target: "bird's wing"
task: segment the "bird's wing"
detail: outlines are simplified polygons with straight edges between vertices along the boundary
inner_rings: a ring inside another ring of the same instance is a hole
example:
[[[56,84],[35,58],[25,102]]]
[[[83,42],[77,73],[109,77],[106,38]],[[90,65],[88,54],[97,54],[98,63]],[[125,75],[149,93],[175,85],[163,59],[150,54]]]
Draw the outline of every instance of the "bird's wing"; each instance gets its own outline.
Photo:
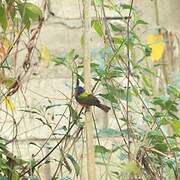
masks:
[[[80,96],[82,95],[78,96],[77,100],[80,104],[85,105],[92,106],[90,105],[96,106],[100,104],[100,102],[96,97],[91,94],[87,94],[87,96]]]

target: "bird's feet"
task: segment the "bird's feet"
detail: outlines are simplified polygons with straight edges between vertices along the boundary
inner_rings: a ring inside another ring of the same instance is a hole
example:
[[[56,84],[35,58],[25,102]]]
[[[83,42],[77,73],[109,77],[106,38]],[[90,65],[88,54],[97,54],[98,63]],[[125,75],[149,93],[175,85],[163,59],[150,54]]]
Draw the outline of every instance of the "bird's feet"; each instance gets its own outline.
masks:
[[[88,112],[90,112],[90,107],[85,107],[85,113]]]

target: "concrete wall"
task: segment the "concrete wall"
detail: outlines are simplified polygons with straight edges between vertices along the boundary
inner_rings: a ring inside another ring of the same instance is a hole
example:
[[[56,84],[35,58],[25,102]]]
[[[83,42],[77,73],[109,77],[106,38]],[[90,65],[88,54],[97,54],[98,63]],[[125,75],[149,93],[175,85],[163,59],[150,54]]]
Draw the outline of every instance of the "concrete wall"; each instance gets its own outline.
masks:
[[[59,55],[63,54],[73,47],[76,51],[81,52],[81,42],[82,32],[81,13],[79,9],[83,5],[79,5],[78,0],[51,0],[51,10],[56,16],[49,16],[44,25],[38,42],[39,46],[46,43],[52,55]],[[26,103],[30,106],[39,108],[41,106],[48,103],[48,98],[52,100],[56,104],[63,103],[65,98],[59,91],[61,91],[69,97],[70,97],[71,73],[62,67],[60,66],[53,66],[51,63],[48,68],[44,65],[42,63],[40,67],[36,67],[32,70],[37,74],[27,83],[27,87],[25,91],[26,96],[26,100],[16,97],[15,100],[18,104],[18,108],[23,108],[22,105]],[[18,139],[20,140],[19,144],[21,147],[21,155],[27,158],[31,158],[32,155],[37,149],[27,144],[37,138],[39,140],[36,142],[42,144],[47,136],[52,130],[42,126],[42,123],[32,120],[35,115],[27,115],[25,112],[22,116],[22,112],[16,112],[15,115],[20,123],[19,128],[19,134]],[[158,0],[159,5],[160,25],[176,33],[179,37],[180,31],[180,0]],[[156,26],[155,19],[154,1],[149,0],[143,1],[135,0],[135,7],[139,12],[143,19],[150,23],[150,26],[145,30],[152,29]],[[114,127],[110,117],[109,125],[104,125],[103,119],[106,119],[104,115],[101,111],[97,112],[98,120],[98,127]],[[92,49],[101,47],[103,41],[92,31]],[[8,122],[5,129],[0,133],[8,137],[11,136],[13,130],[8,128]],[[56,107],[52,113],[60,113],[63,111],[64,107]],[[58,115],[53,121],[49,115],[49,119],[54,127],[58,119]],[[38,4],[42,6],[42,2],[33,0]],[[22,96],[20,91],[17,96]],[[9,121],[9,125],[13,124]],[[23,118],[18,119],[19,116]],[[64,122],[60,125],[62,126]]]

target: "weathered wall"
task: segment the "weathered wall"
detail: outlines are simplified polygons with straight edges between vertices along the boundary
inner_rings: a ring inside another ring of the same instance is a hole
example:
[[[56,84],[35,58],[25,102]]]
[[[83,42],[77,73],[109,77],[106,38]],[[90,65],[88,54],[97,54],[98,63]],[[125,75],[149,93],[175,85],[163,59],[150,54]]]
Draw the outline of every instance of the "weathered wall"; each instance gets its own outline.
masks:
[[[38,44],[41,46],[41,44],[46,44],[49,48],[52,55],[60,55],[66,52],[70,49],[73,48],[80,52],[81,52],[81,40],[82,32],[81,13],[80,13],[78,0],[51,0],[51,9],[55,16],[49,16],[43,27]],[[53,64],[47,67],[43,66],[32,70],[38,74],[32,78],[27,85],[27,89],[26,94],[28,104],[34,106],[39,107],[40,103],[42,105],[47,103],[47,98],[45,101],[44,97],[54,98],[52,100],[56,104],[62,103],[64,96],[58,91],[61,91],[65,94],[70,97],[70,87],[71,83],[70,79],[71,75],[68,71],[59,66],[54,67]],[[24,115],[22,122],[19,129],[19,134],[22,134],[17,138],[21,139],[20,143],[24,143],[21,150],[21,154],[28,158],[31,158],[31,155],[34,149],[37,149],[24,144],[28,143],[35,138],[39,139],[38,143],[42,143],[45,139],[51,132],[49,129],[41,127],[41,123],[36,122],[32,121],[32,117]],[[158,0],[159,8],[159,21],[160,25],[174,32],[178,35],[180,34],[180,0]],[[154,5],[154,1],[148,0],[141,1],[135,0],[135,6],[141,15],[143,19],[150,23],[150,26],[145,30],[156,28],[156,22]],[[95,48],[101,47],[102,42],[98,36],[92,31],[92,49]],[[55,111],[61,113],[64,107],[56,107]],[[100,119],[104,119],[103,113],[98,111],[98,116]],[[100,120],[99,127],[107,126],[107,122],[105,126]],[[42,5],[42,1],[34,0],[37,4]],[[56,124],[57,118],[52,123]],[[5,130],[1,132],[3,135],[8,127]],[[111,121],[109,127],[113,124]],[[17,117],[21,114],[17,113]],[[43,141],[39,140],[43,137]],[[21,105],[22,101],[18,103]]]
[[[179,12],[180,4],[179,0],[160,0],[156,1],[158,2],[159,20],[160,26],[161,26],[168,29],[168,30],[172,30],[174,32],[180,33],[180,14]],[[156,26],[156,20],[155,11],[154,0],[149,0],[143,1],[135,0],[135,3],[137,8],[141,14],[143,18],[144,19],[152,25],[152,28]]]

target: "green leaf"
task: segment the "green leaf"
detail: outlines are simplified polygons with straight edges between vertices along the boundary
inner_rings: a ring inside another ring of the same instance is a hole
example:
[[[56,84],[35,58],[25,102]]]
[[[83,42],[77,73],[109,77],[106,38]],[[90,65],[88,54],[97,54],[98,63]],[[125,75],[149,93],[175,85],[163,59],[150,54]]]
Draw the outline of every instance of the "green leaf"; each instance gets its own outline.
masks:
[[[69,104],[67,104],[69,108],[70,116],[72,117],[73,121],[78,121],[76,120],[80,119],[80,117],[77,112],[78,111],[75,111],[73,107]]]
[[[143,67],[143,70],[151,75],[153,75],[155,77],[161,78],[156,74],[158,73],[155,73],[152,69],[145,67]]]
[[[120,44],[121,45],[124,41],[123,37],[121,36],[117,37],[113,37],[112,39],[115,44]]]
[[[145,87],[141,89],[140,90],[141,95],[143,92],[146,96],[150,96],[151,92],[150,90],[149,90]]]
[[[143,117],[143,119],[146,123],[150,124],[149,123],[151,124],[153,121],[153,120],[152,116],[148,115],[147,115]]]
[[[75,53],[75,49],[70,49],[66,56],[66,59],[71,61],[72,60],[74,59]]]
[[[7,19],[5,7],[3,4],[0,4],[0,23],[2,27],[3,30],[6,31],[8,22],[7,23]]]
[[[160,150],[158,151],[164,152],[164,153],[168,151],[168,147],[167,144],[163,143],[164,142],[158,143],[158,142],[154,144],[155,149]]]
[[[154,131],[150,131],[148,134],[148,139],[149,139],[151,144],[154,145],[155,149],[156,149],[162,152],[167,152],[168,148],[167,144],[165,143],[164,142],[164,137],[161,133],[161,132],[157,130],[152,130]]]
[[[172,111],[177,112],[178,111],[177,106],[178,104],[175,102],[171,100],[169,100],[165,102],[163,110],[164,109],[165,109],[169,111]]]
[[[177,112],[178,108],[177,110],[177,106],[178,104],[176,102],[171,100],[169,96],[159,96],[161,97],[157,97],[153,98],[152,102],[154,105],[158,105],[164,110]]]
[[[171,125],[173,129],[174,135],[179,136],[180,136],[180,120],[175,119],[171,121]]]
[[[174,159],[167,159],[166,162],[169,167],[170,168],[175,170],[176,168],[176,160]]]
[[[142,20],[137,20],[135,23],[135,25],[147,25],[148,23]]]
[[[98,95],[108,100],[112,103],[118,103],[118,102],[115,97],[111,94],[107,93],[108,94],[100,94]]]
[[[179,88],[173,85],[168,85],[167,90],[168,93],[171,94],[172,94],[177,97],[180,98],[180,90],[178,89]]]
[[[162,132],[160,132],[157,130],[153,130],[149,132],[148,133],[148,138],[152,140],[150,141],[154,143],[155,142],[161,142],[165,139],[164,138],[161,133]]]
[[[115,78],[118,77],[123,77],[124,75],[123,69],[119,67],[112,67],[114,68],[110,71],[108,71],[106,75],[106,78],[109,79]],[[102,71],[104,72],[100,72],[102,73],[106,73],[106,72]],[[110,90],[112,88],[110,85]]]
[[[47,106],[46,106],[45,110],[47,111],[48,109],[56,107],[62,106],[62,104],[55,104]]]
[[[77,79],[79,79],[83,84],[84,82],[84,77],[82,75],[76,74],[77,75]]]
[[[30,159],[30,165],[33,172],[34,170],[34,168],[36,164],[36,162],[33,158],[31,161]]]
[[[114,24],[110,23],[111,29],[115,32],[121,32],[125,30],[125,27],[120,24],[116,24],[118,23]]]
[[[104,84],[104,85],[108,91],[109,93],[112,97],[113,98],[117,101],[117,99],[126,100],[127,98],[127,92],[125,88],[115,86],[108,84]],[[132,97],[131,96],[131,89],[129,89],[128,94],[128,101],[131,101]]]
[[[92,26],[98,34],[101,38],[103,36],[103,32],[102,25],[99,20],[92,20]]]
[[[144,52],[146,57],[149,57],[150,56],[152,52],[152,48],[147,45],[145,46],[144,47]]]
[[[178,146],[174,147],[171,149],[175,152],[180,152],[180,147],[176,147]]]
[[[28,161],[18,158],[15,159],[15,160],[17,164],[21,166],[28,163]]]
[[[94,2],[96,7],[101,7],[102,5],[102,0],[93,0],[93,2]]]
[[[0,142],[0,149],[4,150],[6,147],[3,143]]]
[[[121,4],[120,6],[124,9],[130,9],[134,10],[134,9],[131,5],[127,4]]]
[[[72,155],[68,154],[67,153],[67,158],[70,159],[70,160],[74,167],[76,175],[77,177],[80,173],[80,166],[79,165]]]
[[[21,109],[20,111],[29,113],[36,114],[40,115],[39,112],[35,111],[36,110],[31,110]]]
[[[112,151],[108,149],[103,146],[99,145],[95,145],[95,153],[98,154],[105,154],[110,152]]]
[[[38,21],[41,17],[42,19],[42,13],[41,9],[37,6],[31,3],[26,2],[24,3],[20,3],[22,2],[18,3],[18,9],[22,19],[23,23],[26,24],[30,25],[30,20],[33,21]]]
[[[152,83],[150,78],[146,76],[142,75],[142,78],[145,85],[146,86],[150,88],[152,88]]]
[[[109,137],[120,136],[121,134],[119,131],[111,128],[105,128],[103,129],[98,129],[98,136],[103,137]]]
[[[168,97],[164,96],[160,96],[162,97],[157,97],[153,98],[152,103],[155,105],[163,106],[164,105],[164,101],[167,101],[168,99]]]
[[[55,64],[56,65],[65,65],[65,62],[66,58],[64,57],[55,57],[57,58],[53,58],[52,60]]]
[[[8,88],[12,85],[15,80],[16,79],[10,78],[6,78],[8,79],[4,79],[4,83],[7,88]]]
[[[18,172],[13,172],[12,176],[12,180],[19,180],[20,178],[18,174],[16,173]]]
[[[166,118],[162,117],[160,120],[160,125],[165,125],[169,124],[169,122]]]
[[[34,108],[35,110],[22,109],[18,110],[21,111],[34,114],[41,115],[40,111],[39,110]]]
[[[31,20],[36,21],[38,21],[41,17],[42,19],[42,13],[41,9],[37,6],[31,3],[26,3],[28,2],[24,3],[25,5],[26,12],[24,12],[28,14],[27,15]]]
[[[127,163],[126,165],[125,163],[124,170],[126,173],[135,174],[140,174],[140,170],[138,165],[135,161],[131,161]]]

